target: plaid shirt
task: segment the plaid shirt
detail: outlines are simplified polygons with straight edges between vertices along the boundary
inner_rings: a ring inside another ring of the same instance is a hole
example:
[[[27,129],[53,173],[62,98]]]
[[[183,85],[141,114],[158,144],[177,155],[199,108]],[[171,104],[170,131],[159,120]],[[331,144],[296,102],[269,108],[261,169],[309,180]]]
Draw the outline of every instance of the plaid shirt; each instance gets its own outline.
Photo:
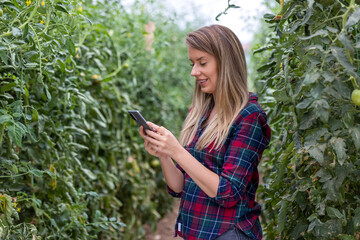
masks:
[[[191,154],[196,159],[209,169],[218,174],[220,179],[217,196],[213,198],[207,196],[178,164],[177,167],[183,172],[185,179],[185,187],[181,193],[176,193],[168,187],[168,191],[172,196],[181,198],[179,213],[175,227],[175,236],[179,235],[185,239],[203,239],[205,240],[214,239],[234,226],[240,229],[248,236],[252,239],[262,239],[262,232],[259,217],[261,211],[261,207],[255,200],[255,196],[259,181],[259,177],[257,168],[263,152],[268,146],[270,139],[271,131],[267,123],[266,115],[257,102],[257,98],[256,94],[250,93],[249,102],[241,111],[236,119],[232,124],[230,131],[224,145],[219,149],[211,150],[211,146],[203,150],[199,150],[195,149],[195,145],[203,131],[200,127],[210,114],[211,109],[201,118],[198,130],[191,144],[185,147]]]

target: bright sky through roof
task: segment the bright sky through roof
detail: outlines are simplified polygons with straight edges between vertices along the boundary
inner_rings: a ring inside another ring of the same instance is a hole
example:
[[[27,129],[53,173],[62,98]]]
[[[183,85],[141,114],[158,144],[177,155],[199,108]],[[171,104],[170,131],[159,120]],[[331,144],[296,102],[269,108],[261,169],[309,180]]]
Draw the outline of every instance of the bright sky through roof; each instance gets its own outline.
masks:
[[[224,14],[218,19],[221,21],[216,21],[215,18],[218,14],[226,9],[228,2],[227,0],[181,0],[183,1],[175,0],[165,0],[163,3],[165,7],[172,9],[181,16],[184,15],[190,21],[196,21],[196,17],[206,20],[205,25],[216,24],[220,24],[228,27],[234,31],[244,45],[248,45],[253,38],[254,33],[260,27],[260,20],[267,11],[266,7],[263,3],[264,0],[231,0],[230,3],[241,7],[239,8],[230,8],[225,16]],[[125,5],[130,4],[135,0],[124,0],[121,2]]]
[[[249,44],[253,38],[254,33],[260,25],[260,20],[266,12],[266,8],[262,0],[234,0],[230,1],[230,4],[234,4],[241,7],[239,8],[233,8],[229,9],[226,15],[224,14],[220,16],[219,21],[215,21],[215,16],[226,9],[228,1],[226,0],[198,0],[194,1],[188,0],[183,1],[171,0],[166,0],[176,11],[180,11],[190,13],[188,17],[191,19],[191,13],[195,13],[192,15],[201,15],[210,20],[205,24],[220,24],[228,27],[235,32],[243,44]]]

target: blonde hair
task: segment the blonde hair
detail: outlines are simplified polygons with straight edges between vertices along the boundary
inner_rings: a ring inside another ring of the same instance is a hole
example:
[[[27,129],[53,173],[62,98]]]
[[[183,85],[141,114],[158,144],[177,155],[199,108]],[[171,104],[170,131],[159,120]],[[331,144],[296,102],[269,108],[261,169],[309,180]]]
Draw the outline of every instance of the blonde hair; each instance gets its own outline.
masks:
[[[196,132],[199,127],[199,122],[201,118],[215,102],[216,114],[211,120],[196,144],[196,148],[201,150],[213,143],[213,148],[218,149],[224,144],[230,129],[231,125],[243,107],[247,104],[249,96],[247,84],[247,74],[245,54],[242,46],[239,40],[233,32],[226,27],[219,25],[211,25],[199,29],[188,34],[186,38],[186,42],[187,46],[207,53],[214,56],[217,61],[218,75],[215,100],[211,94],[202,92],[199,85],[195,83],[195,88],[192,103],[192,107],[187,117],[184,122],[180,137],[180,143],[184,146],[189,145],[195,136]]]

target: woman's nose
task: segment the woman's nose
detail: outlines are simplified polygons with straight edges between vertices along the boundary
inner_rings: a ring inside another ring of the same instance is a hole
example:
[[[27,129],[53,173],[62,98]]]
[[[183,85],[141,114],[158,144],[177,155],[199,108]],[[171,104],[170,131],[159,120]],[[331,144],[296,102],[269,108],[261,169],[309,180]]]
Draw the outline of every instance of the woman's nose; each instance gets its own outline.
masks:
[[[191,73],[191,76],[196,76],[200,75],[200,71],[197,70],[196,66],[193,66]]]

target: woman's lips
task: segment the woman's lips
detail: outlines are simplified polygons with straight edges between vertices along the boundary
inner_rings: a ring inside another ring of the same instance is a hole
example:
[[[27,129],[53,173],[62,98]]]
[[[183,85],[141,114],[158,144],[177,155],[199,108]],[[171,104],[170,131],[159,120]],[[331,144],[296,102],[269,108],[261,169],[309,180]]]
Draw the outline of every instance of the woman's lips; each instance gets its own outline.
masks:
[[[208,79],[204,79],[200,80],[197,80],[198,82],[201,86],[205,85]]]

